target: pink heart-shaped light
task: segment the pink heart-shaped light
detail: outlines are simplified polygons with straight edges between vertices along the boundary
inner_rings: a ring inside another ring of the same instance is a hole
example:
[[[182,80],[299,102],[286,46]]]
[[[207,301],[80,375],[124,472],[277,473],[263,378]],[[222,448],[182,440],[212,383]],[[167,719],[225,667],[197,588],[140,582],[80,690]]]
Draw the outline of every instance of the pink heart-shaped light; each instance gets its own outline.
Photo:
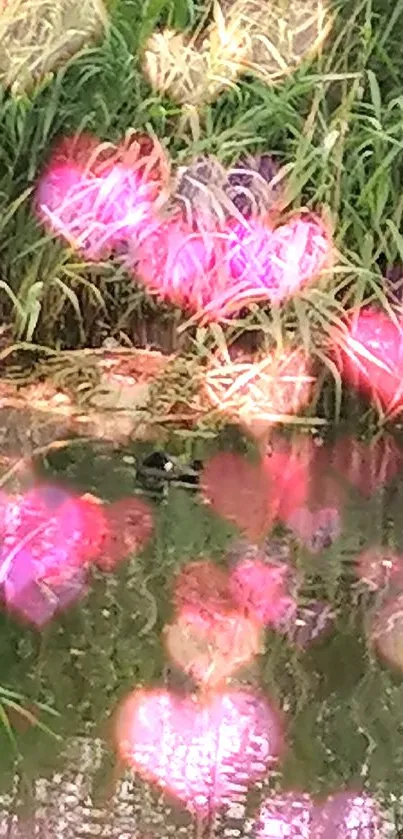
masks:
[[[309,795],[302,795],[291,792],[274,795],[263,802],[256,823],[256,833],[257,839],[310,839],[310,830],[313,802]]]
[[[274,795],[264,801],[255,824],[255,834],[258,839],[379,839],[382,825],[382,819],[379,808],[374,799],[363,792],[342,791],[328,797],[324,802],[314,802],[310,795],[290,792]]]
[[[116,149],[103,149],[97,138],[87,135],[77,137],[65,138],[57,145],[38,183],[34,204],[37,216],[47,229],[61,236],[88,259],[94,260],[101,259],[139,233],[144,225],[152,223],[154,201],[159,191],[157,174],[145,170],[145,165],[139,167],[134,154],[119,145]],[[136,152],[141,153],[141,142],[136,145]],[[151,153],[147,145],[147,154]]]
[[[236,223],[232,220],[214,229],[206,229],[202,217],[194,219],[194,226],[180,217],[175,217],[144,229],[144,236],[140,246],[136,241],[132,247],[129,262],[135,274],[151,292],[183,308],[192,310],[207,320],[219,320],[237,313],[244,307],[260,301],[280,302],[290,296],[309,280],[313,280],[323,269],[329,258],[331,246],[328,232],[320,220],[302,216],[294,218],[280,227],[273,229],[262,221]]]
[[[195,696],[184,696],[158,690],[137,690],[124,702],[117,718],[116,739],[121,758],[144,777],[157,783],[162,789],[176,797],[194,812],[205,813],[237,798],[241,790],[246,791],[247,786],[262,777],[278,758],[283,748],[281,724],[277,713],[264,699],[244,690],[215,693],[209,701],[198,700]]]
[[[189,608],[193,611],[199,613],[202,621],[232,610],[234,606],[230,590],[228,572],[209,560],[199,560],[185,565],[177,575],[174,581],[173,592],[174,606],[178,612]]]
[[[150,539],[154,528],[153,512],[149,504],[142,499],[137,497],[121,499],[104,506],[105,528],[105,534],[99,554],[95,558],[96,565],[104,571],[114,571],[122,560],[141,551]]]
[[[309,496],[309,490],[311,455],[310,446],[303,440],[298,439],[298,446],[281,436],[277,436],[272,439],[269,453],[264,458],[265,469],[275,490],[276,511],[279,519],[282,523],[286,523],[294,510],[307,503]],[[273,506],[273,498],[271,497],[270,502]]]
[[[352,316],[348,324],[347,336],[339,355],[338,363],[343,376],[348,383],[371,398],[377,398],[385,411],[401,410],[403,403],[402,373],[403,369],[403,324],[401,320],[395,321],[386,312],[375,307],[367,307]]]
[[[201,490],[204,501],[212,506],[216,514],[234,523],[250,540],[258,540],[266,534],[272,524],[276,511],[274,491],[265,467],[265,461],[252,463],[240,455],[230,452],[220,452],[208,460],[205,465],[201,477]]]
[[[280,437],[273,440],[272,450],[266,457],[267,468],[279,492],[279,511],[278,516],[281,522],[289,527],[302,542],[314,553],[318,552],[331,545],[341,533],[341,510],[343,502],[343,493],[339,483],[333,475],[329,474],[330,462],[329,452],[326,448],[315,443],[313,439],[305,435],[295,435],[290,443]]]
[[[295,414],[308,403],[311,397],[314,383],[312,364],[303,349],[285,347],[270,353],[258,353],[254,355],[243,353],[220,351],[213,353],[204,371],[201,394],[202,399],[220,413],[243,427],[258,440],[267,439],[267,433],[277,423],[284,420],[284,415]],[[284,473],[283,467],[291,460],[287,452],[283,450],[283,454],[276,455],[266,464],[270,474],[272,469],[275,474],[275,484],[278,489]]]
[[[219,296],[221,287],[225,286],[227,278],[223,276],[220,281],[217,267],[220,260],[220,241],[214,233],[204,234],[194,231],[186,221],[179,216],[147,226],[139,244],[135,241],[129,248],[129,267],[151,293],[156,293],[163,299],[177,305],[181,308],[202,312],[215,296]]]
[[[362,792],[342,791],[328,797],[326,801],[315,805],[312,812],[310,839],[379,839],[381,832],[381,816],[379,808],[374,799]]]
[[[100,551],[106,528],[102,507],[85,497],[75,498],[55,485],[39,485],[22,496],[9,496],[2,506],[1,522],[0,582],[3,586],[6,604],[13,611],[38,626],[44,625],[53,614],[66,606],[86,591],[86,570],[91,560],[95,559]]]
[[[30,553],[22,549],[17,555],[13,563],[12,572],[6,580],[4,586],[4,594],[6,603],[9,609],[21,619],[40,629],[58,613],[80,600],[88,591],[87,575],[83,569],[77,569],[66,577],[50,585],[38,575],[38,570]]]
[[[226,258],[228,259],[230,276],[233,281],[242,282],[255,287],[257,296],[261,291],[273,303],[279,303],[300,289],[306,282],[315,278],[325,266],[330,254],[329,233],[320,219],[312,216],[298,215],[273,230],[261,220],[251,220],[247,223],[229,221],[226,243]]]
[[[180,668],[205,690],[214,690],[221,686],[238,671],[247,665],[261,650],[261,628],[253,614],[247,615],[235,609],[208,616],[201,613],[199,609],[188,607],[177,614],[175,621],[164,629],[164,638],[167,651],[175,663]]]
[[[295,612],[296,602],[289,594],[290,568],[286,565],[266,563],[258,558],[242,559],[230,572],[230,587],[234,600],[238,607],[243,609],[260,624],[276,627],[282,624]]]

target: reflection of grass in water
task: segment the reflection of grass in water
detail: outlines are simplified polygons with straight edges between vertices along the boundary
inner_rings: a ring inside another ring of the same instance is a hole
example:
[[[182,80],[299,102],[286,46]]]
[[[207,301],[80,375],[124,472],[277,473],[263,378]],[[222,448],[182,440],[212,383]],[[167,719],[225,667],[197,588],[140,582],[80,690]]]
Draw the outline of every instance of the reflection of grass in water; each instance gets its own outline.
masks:
[[[1,645],[3,680],[21,696],[34,696],[60,711],[54,730],[65,738],[76,735],[104,735],[109,745],[109,730],[107,721],[118,700],[139,685],[153,685],[163,683],[167,665],[161,645],[161,630],[172,618],[171,587],[175,573],[190,559],[209,558],[225,565],[225,555],[235,530],[215,518],[205,506],[198,503],[197,495],[175,487],[154,502],[156,525],[154,540],[141,556],[123,563],[116,575],[108,577],[95,572],[89,598],[46,629],[38,646],[37,635],[2,618]],[[268,694],[287,706],[289,751],[278,784],[299,785],[311,792],[327,792],[350,781],[362,783],[362,767],[367,764],[366,779],[371,788],[397,789],[403,780],[403,735],[399,721],[403,690],[401,678],[387,669],[372,655],[365,638],[364,624],[372,599],[363,599],[354,585],[353,559],[363,542],[381,537],[383,517],[381,494],[369,503],[351,499],[342,540],[314,559],[292,542],[293,559],[304,578],[301,598],[330,598],[338,615],[334,633],[305,654],[274,633],[267,633],[266,650],[252,674],[252,683],[262,683]],[[81,447],[54,453],[45,466],[48,478],[60,474],[70,485],[111,498],[137,491],[135,463],[124,461],[125,451],[98,458],[88,442]],[[35,774],[63,766],[61,745],[50,745],[48,734],[35,727],[24,736],[19,749]],[[241,441],[230,435],[225,442],[242,451]],[[133,447],[128,457],[143,455],[147,449]],[[212,449],[208,441],[204,453],[199,445],[199,457]]]
[[[15,733],[14,726],[18,727],[18,716],[20,719],[20,726],[24,723],[28,726],[36,727],[45,734],[58,741],[61,739],[58,734],[42,721],[34,710],[39,713],[44,712],[49,715],[57,718],[59,715],[57,711],[46,703],[38,702],[29,707],[30,704],[22,694],[0,685],[0,722],[3,726],[6,732],[14,751],[15,755],[19,760],[23,757]]]

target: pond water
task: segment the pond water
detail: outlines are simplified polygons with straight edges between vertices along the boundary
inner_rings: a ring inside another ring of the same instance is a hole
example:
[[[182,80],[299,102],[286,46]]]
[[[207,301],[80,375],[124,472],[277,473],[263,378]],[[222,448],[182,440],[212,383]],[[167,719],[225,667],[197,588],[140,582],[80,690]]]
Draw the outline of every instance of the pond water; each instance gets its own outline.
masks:
[[[177,442],[163,451],[142,443],[121,447],[75,439],[42,455],[27,469],[2,478],[0,502],[2,600],[0,706],[0,837],[79,839],[83,837],[248,836],[265,839],[287,837],[368,839],[403,835],[402,783],[403,779],[403,448],[387,433],[370,443],[341,428],[328,436],[275,434],[262,454],[232,428],[214,439]]]

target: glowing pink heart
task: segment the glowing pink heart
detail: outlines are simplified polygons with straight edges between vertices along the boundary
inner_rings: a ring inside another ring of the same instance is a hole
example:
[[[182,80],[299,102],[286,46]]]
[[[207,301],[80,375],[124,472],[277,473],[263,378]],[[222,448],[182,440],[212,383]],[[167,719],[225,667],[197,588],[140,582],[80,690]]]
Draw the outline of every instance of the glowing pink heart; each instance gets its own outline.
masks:
[[[139,246],[135,242],[128,260],[135,274],[151,292],[185,309],[190,309],[207,320],[219,320],[237,313],[244,307],[260,301],[281,302],[309,280],[313,280],[324,267],[329,258],[330,246],[328,233],[319,220],[295,218],[274,230],[259,222],[252,222],[252,226],[230,222],[216,230],[204,229],[202,217],[196,219],[193,227],[181,217],[175,217],[147,229]]]
[[[23,496],[10,496],[2,507],[2,547],[0,555],[0,582],[3,586],[5,599],[8,607],[40,627],[57,611],[66,606],[86,591],[85,580],[85,571],[90,561],[96,557],[101,546],[105,530],[105,525],[102,508],[86,498],[74,498],[57,486],[45,485],[33,488]]]
[[[330,261],[331,245],[329,233],[320,219],[308,214],[295,216],[277,228],[261,220],[242,224],[231,219],[219,220],[207,229],[202,210],[189,222],[177,213],[167,217],[156,212],[156,200],[168,197],[162,194],[168,182],[168,162],[160,146],[142,135],[136,135],[132,144],[123,143],[113,149],[110,144],[101,144],[94,136],[85,134],[78,137],[65,138],[57,146],[38,184],[35,200],[35,210],[42,223],[52,232],[60,235],[88,259],[97,260],[116,254],[125,257],[126,267],[153,293],[185,309],[190,309],[207,320],[219,320],[237,313],[244,307],[260,301],[281,302],[309,281],[314,280]]]
[[[227,611],[208,616],[197,608],[188,607],[177,614],[175,621],[164,629],[164,639],[167,652],[174,662],[204,690],[212,691],[222,686],[239,670],[248,665],[255,655],[259,654],[262,648],[261,627],[253,615],[247,615],[234,608],[231,612]]]
[[[290,792],[282,794],[278,794],[266,799],[261,807],[255,827],[257,839],[310,839],[310,831],[312,808],[312,799],[307,795],[298,795]]]
[[[310,839],[379,839],[381,827],[381,817],[379,808],[374,800],[364,793],[356,793],[344,791],[328,797],[324,803],[315,805],[312,816]]]
[[[351,385],[370,397],[378,400],[385,411],[399,411],[403,405],[403,334],[401,322],[394,322],[386,312],[369,306],[352,317],[348,326],[348,335],[340,355],[339,364],[343,376]]]
[[[295,600],[289,595],[288,587],[290,574],[287,565],[267,564],[258,559],[243,559],[230,572],[230,589],[235,602],[239,608],[246,610],[249,615],[264,625],[279,626],[295,612],[296,606]]]
[[[61,580],[50,585],[38,575],[38,569],[29,551],[21,550],[16,556],[9,574],[4,583],[4,595],[7,606],[22,619],[35,626],[41,628],[59,612],[78,601],[88,592],[87,577],[83,570],[79,569],[69,575],[65,580]]]
[[[287,525],[312,553],[318,553],[330,547],[340,536],[342,532],[342,524],[340,512],[336,507],[322,507],[313,511],[307,507],[302,507],[294,510],[287,520]]]
[[[116,739],[121,758],[144,777],[155,782],[166,792],[175,796],[192,811],[206,813],[237,798],[239,791],[264,776],[282,752],[283,742],[280,723],[277,712],[261,698],[247,691],[231,691],[215,694],[206,703],[193,696],[176,695],[162,690],[136,690],[123,704],[117,718]]]
[[[317,444],[314,440],[306,435],[295,435],[290,442],[279,437],[274,438],[270,453],[265,457],[266,467],[279,494],[279,507],[278,516],[282,523],[292,530],[299,540],[303,542],[311,552],[316,553],[330,546],[340,536],[342,527],[340,510],[344,499],[342,488],[334,476],[330,474],[330,459],[328,449]]]
[[[120,499],[104,507],[105,529],[105,535],[98,555],[95,559],[96,565],[104,571],[113,571],[121,561],[140,552],[151,538],[154,526],[153,512],[150,506],[142,498],[135,497]]]
[[[204,500],[211,505],[217,514],[232,522],[252,540],[258,540],[266,534],[274,518],[276,511],[274,505],[269,503],[273,494],[269,475],[266,470],[265,461],[252,463],[240,455],[230,452],[221,452],[208,460],[204,467],[201,478],[201,489]]]
[[[264,801],[255,824],[257,839],[379,839],[382,822],[379,808],[374,799],[364,793],[343,791],[330,796],[322,802],[315,804],[310,796],[291,792],[274,795]]]
[[[173,597],[175,607],[178,612],[189,608],[200,615],[201,621],[233,610],[234,606],[230,590],[228,572],[207,559],[186,564],[176,577],[174,582]]]
[[[310,280],[315,279],[325,266],[329,258],[330,249],[328,232],[320,220],[311,216],[296,216],[273,230],[261,221],[250,220],[247,224],[239,222],[230,222],[228,226],[227,249],[226,257],[229,262],[229,272],[232,280],[254,285],[258,295],[260,289],[272,303],[279,303],[296,292]]]
[[[279,436],[272,439],[270,451],[264,458],[264,467],[273,488],[270,503],[273,507],[273,500],[277,509],[277,515],[281,522],[286,523],[294,511],[307,503],[309,496],[309,490],[311,455],[310,447],[302,441],[298,439],[298,446]]]
[[[60,235],[87,258],[95,260],[104,258],[135,235],[139,234],[144,224],[150,224],[153,218],[153,203],[158,192],[154,176],[145,171],[145,165],[139,166],[135,154],[121,147],[105,149],[92,135],[82,135],[78,137],[65,138],[57,145],[49,162],[39,181],[35,198],[35,210],[42,223],[52,232]],[[141,151],[141,143],[136,144],[137,157]]]
[[[129,248],[129,263],[134,273],[151,293],[156,293],[163,299],[175,304],[184,309],[190,309],[197,312],[203,312],[212,299],[219,298],[221,290],[225,288],[227,281],[225,276],[220,277],[218,271],[220,256],[220,239],[212,233],[203,235],[199,232],[194,232],[189,224],[181,218],[175,217],[168,220],[148,226],[139,244],[135,241]]]

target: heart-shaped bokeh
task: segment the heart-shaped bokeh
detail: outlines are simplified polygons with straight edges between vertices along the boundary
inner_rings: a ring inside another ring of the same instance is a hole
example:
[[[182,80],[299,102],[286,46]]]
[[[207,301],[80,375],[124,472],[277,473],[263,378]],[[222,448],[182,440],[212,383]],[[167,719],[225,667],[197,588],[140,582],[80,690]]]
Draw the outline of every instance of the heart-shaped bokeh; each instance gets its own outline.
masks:
[[[206,702],[191,695],[184,696],[157,689],[153,690],[137,690],[124,701],[116,719],[116,742],[120,757],[143,777],[154,782],[169,794],[173,795],[194,812],[205,814],[238,798],[240,789],[245,791],[248,785],[265,776],[268,770],[273,767],[283,750],[282,724],[277,711],[264,699],[246,690],[233,690],[214,694]]]
[[[164,639],[166,648],[170,656],[180,668],[198,684],[210,690],[225,684],[226,680],[248,664],[261,650],[261,629],[253,614],[247,615],[235,608],[230,611],[224,611],[202,616],[199,608],[188,607],[180,612],[172,623],[164,628]]]
[[[259,623],[265,626],[277,627],[283,625],[296,611],[296,602],[290,594],[291,568],[285,564],[277,564],[265,562],[257,557],[241,559],[230,572],[230,587],[235,603]]]
[[[266,0],[223,0],[213,4],[213,13],[209,16],[207,25],[195,35],[167,29],[154,33],[147,42],[143,60],[143,69],[153,88],[161,94],[169,95],[176,102],[195,109],[215,100],[222,91],[233,87],[239,77],[246,73],[254,75],[270,84],[285,77],[305,58],[316,54],[330,30],[332,18],[328,3],[317,0],[296,0],[285,3],[278,0],[268,4]]]
[[[149,505],[140,498],[126,498],[107,504],[91,495],[78,496],[55,484],[37,484],[23,494],[11,495],[3,492],[0,496],[0,535],[2,543],[0,553],[0,583],[7,608],[24,620],[40,628],[46,624],[55,614],[86,594],[90,566],[96,565],[104,571],[113,571],[121,561],[143,549],[153,533],[153,513]]]
[[[380,839],[382,826],[382,818],[379,806],[375,800],[363,792],[340,791],[328,797],[325,801],[315,803],[312,812],[310,839]]]
[[[173,587],[173,602],[178,613],[183,609],[197,610],[202,619],[207,619],[216,615],[231,611],[234,605],[229,585],[229,579],[227,571],[210,560],[200,560],[187,563],[175,577]]]
[[[403,404],[403,387],[402,382],[403,360],[403,325],[401,320],[393,320],[387,312],[374,306],[369,306],[353,313],[347,325],[347,335],[343,345],[339,350],[339,364],[341,372],[347,382],[369,397],[378,401],[384,411],[395,414],[401,411]],[[337,344],[340,348],[340,340]]]
[[[380,809],[375,800],[362,791],[340,791],[321,801],[314,801],[309,795],[291,792],[279,793],[268,798],[263,803],[256,821],[254,834],[259,839],[307,839],[380,839],[383,820]]]
[[[206,403],[228,419],[242,426],[257,439],[265,438],[269,430],[277,423],[285,422],[288,417],[295,414],[308,403],[312,395],[315,379],[312,373],[312,363],[303,349],[284,346],[270,352],[252,354],[236,353],[232,350],[218,351],[211,356],[203,374],[202,387],[202,397]],[[283,467],[285,463],[280,463],[279,475],[284,475]],[[289,456],[288,450],[283,456],[288,464]],[[274,458],[270,467],[275,468]]]
[[[247,220],[235,222],[231,218],[206,229],[203,217],[190,222],[177,213],[160,224],[144,226],[141,241],[132,243],[128,259],[128,266],[149,291],[185,310],[190,310],[206,320],[215,321],[230,317],[253,304],[264,302],[277,304],[287,299],[309,282],[313,281],[330,265],[331,251],[331,239],[328,229],[319,217],[300,213],[276,227],[263,220]]]
[[[24,2],[26,0],[0,0],[0,40],[1,44],[0,65],[0,81],[3,86],[20,96],[25,93],[48,74],[52,74],[85,47],[102,38],[108,26],[107,6],[100,0],[43,0],[39,3]]]
[[[129,556],[139,553],[149,541],[152,535],[154,526],[153,512],[149,504],[140,497],[131,497],[117,500],[103,507],[106,524],[106,530],[99,555],[95,560],[98,567],[105,571],[114,571],[121,561]]]
[[[160,194],[167,177],[168,161],[159,143],[144,134],[130,133],[117,147],[110,143],[102,143],[91,134],[85,133],[64,138],[57,142],[38,184],[35,196],[34,209],[38,217],[48,230],[61,236],[75,249],[91,260],[102,260],[126,244],[127,240],[139,234],[144,225],[152,224],[154,216],[154,202]]]
[[[175,578],[173,589],[173,601],[175,608],[175,619],[164,631],[164,639],[168,653],[175,663],[205,689],[217,688],[241,668],[247,665],[261,650],[261,626],[254,613],[246,614],[245,609],[234,601],[228,571],[209,560],[199,560],[185,565]]]
[[[0,530],[2,541],[0,560],[0,580],[6,605],[14,613],[38,627],[42,627],[55,613],[81,597],[86,591],[86,572],[90,562],[96,559],[100,553],[107,524],[101,506],[93,503],[89,497],[76,497],[56,486],[48,484],[35,487],[22,496],[3,496],[0,505]]]
[[[330,263],[332,248],[329,230],[320,217],[300,212],[278,224],[271,215],[245,219],[227,194],[225,201],[226,212],[219,213],[214,223],[207,219],[205,209],[195,210],[190,220],[177,201],[170,204],[169,160],[159,143],[147,136],[132,132],[118,146],[101,142],[91,135],[85,134],[63,139],[58,142],[38,183],[34,203],[34,211],[47,229],[60,236],[87,259],[98,261],[114,256],[122,260],[127,270],[153,294],[207,320],[220,320],[238,313],[244,308],[260,302],[281,303],[307,283],[316,279]],[[260,176],[256,165],[251,163],[250,189],[255,190],[258,178],[263,182],[268,175]],[[209,183],[203,187],[208,194],[216,185]]]
[[[253,541],[257,541],[266,535],[274,519],[277,509],[269,504],[269,500],[272,496],[272,487],[269,476],[262,462],[252,463],[240,455],[230,452],[221,452],[208,460],[204,467],[201,478],[201,489],[203,498],[213,509],[215,513],[232,522],[249,538]]]

